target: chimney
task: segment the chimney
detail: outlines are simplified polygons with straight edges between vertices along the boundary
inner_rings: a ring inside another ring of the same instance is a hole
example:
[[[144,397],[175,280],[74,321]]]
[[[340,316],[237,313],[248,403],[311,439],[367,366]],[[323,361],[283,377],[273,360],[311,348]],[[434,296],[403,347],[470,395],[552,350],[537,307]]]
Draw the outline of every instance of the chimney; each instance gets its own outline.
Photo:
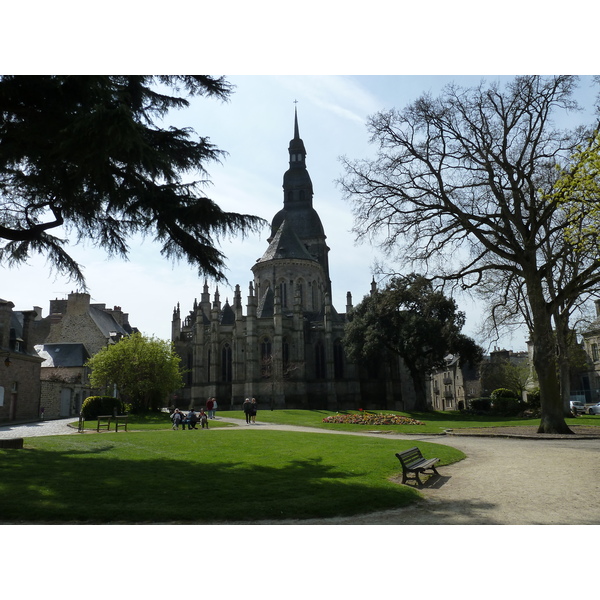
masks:
[[[33,348],[30,344],[30,335],[32,324],[36,317],[36,310],[30,310],[28,311],[21,311],[23,316],[23,330],[22,334],[23,344],[24,345],[23,350],[26,353],[33,353]]]
[[[67,311],[71,316],[76,315],[81,315],[85,314],[89,312],[90,302],[90,295],[86,293],[72,293],[68,295]]]
[[[0,348],[10,348],[10,327],[12,311],[14,305],[12,302],[0,299]]]

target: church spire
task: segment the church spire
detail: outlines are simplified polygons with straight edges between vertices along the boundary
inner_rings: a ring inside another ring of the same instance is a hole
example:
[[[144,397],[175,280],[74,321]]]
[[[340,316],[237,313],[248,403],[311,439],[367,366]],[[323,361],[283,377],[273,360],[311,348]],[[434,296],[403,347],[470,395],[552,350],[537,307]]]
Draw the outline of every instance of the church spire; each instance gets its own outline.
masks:
[[[289,145],[290,163],[290,169],[299,170],[306,170],[306,166],[305,162],[306,156],[306,152],[303,141],[300,137],[299,132],[297,108],[295,108],[294,123],[294,136]],[[310,178],[308,178],[308,179],[310,183]],[[306,173],[307,177],[308,173]]]
[[[300,137],[299,131],[297,110],[295,107],[294,120],[294,136],[289,145],[289,169],[284,175],[283,185],[284,195],[284,208],[291,208],[312,207],[312,201],[313,193],[312,182],[306,167],[306,150],[303,141]]]

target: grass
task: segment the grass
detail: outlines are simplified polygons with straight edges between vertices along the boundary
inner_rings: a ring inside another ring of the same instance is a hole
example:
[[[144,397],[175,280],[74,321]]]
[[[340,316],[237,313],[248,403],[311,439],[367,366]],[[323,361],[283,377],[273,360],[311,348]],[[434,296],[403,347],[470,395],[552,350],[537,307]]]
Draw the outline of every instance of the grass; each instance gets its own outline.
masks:
[[[0,521],[6,523],[196,523],[333,517],[401,507],[419,500],[420,493],[411,486],[401,486],[388,479],[401,471],[394,453],[412,446],[413,442],[374,438],[233,428],[229,430],[195,432],[153,431],[26,438],[23,450],[0,450]],[[442,466],[465,458],[460,451],[443,445],[418,443],[424,455],[440,457]]]
[[[172,423],[168,413],[161,412],[159,413],[133,414],[129,415],[128,422],[128,431],[166,430],[172,428]],[[84,429],[97,431],[97,419],[84,421]],[[216,420],[209,420],[209,428],[217,427],[231,427],[231,424]],[[72,425],[77,428],[78,424],[76,420]],[[115,428],[111,423],[111,431]],[[197,427],[200,428],[202,426],[198,423]],[[119,427],[121,431],[121,423]]]
[[[257,414],[257,421],[302,426],[314,427],[327,430],[350,431],[370,431],[374,430],[391,431],[396,433],[437,434],[443,433],[447,429],[453,429],[473,427],[497,427],[508,426],[513,427],[526,426],[530,427],[539,425],[539,418],[525,419],[487,415],[466,415],[457,411],[408,412],[376,410],[367,412],[403,415],[410,417],[425,423],[425,425],[385,425],[379,426],[323,423],[323,419],[328,416],[338,414],[334,411],[318,410],[259,410]],[[567,425],[592,426],[600,426],[600,417],[596,415],[583,415],[579,417],[566,419]],[[220,416],[244,419],[243,411],[223,411]],[[339,414],[355,414],[359,411],[339,411]]]

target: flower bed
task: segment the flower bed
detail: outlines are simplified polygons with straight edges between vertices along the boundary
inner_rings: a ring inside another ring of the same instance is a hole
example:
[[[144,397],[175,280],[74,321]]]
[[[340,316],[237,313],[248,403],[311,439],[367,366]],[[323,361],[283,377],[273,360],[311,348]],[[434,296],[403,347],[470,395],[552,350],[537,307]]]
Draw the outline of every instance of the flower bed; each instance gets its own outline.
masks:
[[[370,425],[425,425],[425,423],[408,417],[391,414],[379,414],[362,412],[359,414],[338,414],[327,417],[323,419],[323,423],[338,423],[347,424]]]

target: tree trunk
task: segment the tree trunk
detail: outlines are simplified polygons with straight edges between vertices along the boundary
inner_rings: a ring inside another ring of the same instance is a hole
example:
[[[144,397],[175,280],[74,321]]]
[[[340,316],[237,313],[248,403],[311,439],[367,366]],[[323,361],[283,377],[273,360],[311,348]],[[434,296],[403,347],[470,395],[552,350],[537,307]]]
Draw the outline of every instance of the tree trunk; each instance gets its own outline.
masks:
[[[557,358],[562,401],[563,403],[563,414],[567,417],[571,416],[570,403],[571,381],[570,342],[568,325],[564,323],[564,319],[562,319],[558,313],[554,317],[558,354]]]
[[[540,390],[541,412],[541,421],[537,433],[571,434],[573,433],[565,422],[563,404],[558,377],[555,344],[555,339],[553,334],[551,316],[544,298],[538,275],[534,274],[533,278],[526,282],[527,286],[533,320],[533,332],[532,336],[533,348],[533,363],[537,374]]]
[[[411,376],[415,393],[415,411],[427,412],[429,409],[427,402],[426,386],[424,374],[413,364],[405,361],[406,366]]]

